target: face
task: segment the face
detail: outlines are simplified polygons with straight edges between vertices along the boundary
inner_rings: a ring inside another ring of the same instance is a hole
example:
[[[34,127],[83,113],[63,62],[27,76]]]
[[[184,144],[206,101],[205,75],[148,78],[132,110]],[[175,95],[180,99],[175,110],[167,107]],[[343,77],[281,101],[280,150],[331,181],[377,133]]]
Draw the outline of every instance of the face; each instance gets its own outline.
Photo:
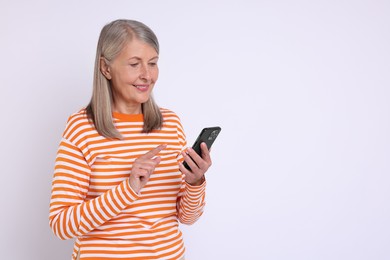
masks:
[[[101,62],[101,69],[104,76],[110,81],[112,89],[114,103],[112,108],[116,112],[130,114],[137,114],[141,113],[141,104],[146,102],[150,97],[154,85],[158,78],[158,55],[155,49],[146,43],[134,38],[131,42],[127,43],[118,56],[108,64],[102,59]]]

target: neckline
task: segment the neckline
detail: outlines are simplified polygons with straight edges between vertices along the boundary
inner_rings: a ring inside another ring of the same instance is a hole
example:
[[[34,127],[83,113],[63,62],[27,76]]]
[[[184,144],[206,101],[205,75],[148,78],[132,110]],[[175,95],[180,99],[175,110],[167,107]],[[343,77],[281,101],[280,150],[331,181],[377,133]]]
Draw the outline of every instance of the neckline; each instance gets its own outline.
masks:
[[[143,122],[144,116],[143,118],[143,114],[124,114],[117,112],[113,112],[113,118],[117,119],[121,121]]]

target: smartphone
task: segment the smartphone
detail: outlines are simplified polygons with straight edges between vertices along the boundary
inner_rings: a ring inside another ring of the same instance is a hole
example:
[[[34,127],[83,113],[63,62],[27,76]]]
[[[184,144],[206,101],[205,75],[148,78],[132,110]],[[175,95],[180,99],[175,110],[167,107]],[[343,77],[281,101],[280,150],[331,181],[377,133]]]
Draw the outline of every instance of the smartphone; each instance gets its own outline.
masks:
[[[208,149],[210,149],[212,145],[221,131],[221,127],[215,126],[217,127],[208,127],[203,129],[200,133],[192,147],[192,148],[197,154],[201,156],[201,151],[200,144],[203,142],[205,142],[207,146]],[[183,165],[189,170],[191,170],[187,163],[184,160]]]

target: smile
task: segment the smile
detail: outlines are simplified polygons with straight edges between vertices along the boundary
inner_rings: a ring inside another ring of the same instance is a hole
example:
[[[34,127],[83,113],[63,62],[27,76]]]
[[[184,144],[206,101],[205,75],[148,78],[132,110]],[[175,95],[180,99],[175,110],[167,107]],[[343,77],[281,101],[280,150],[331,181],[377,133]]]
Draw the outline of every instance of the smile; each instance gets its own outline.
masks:
[[[132,85],[135,87],[139,90],[143,92],[148,90],[149,89],[149,85]]]

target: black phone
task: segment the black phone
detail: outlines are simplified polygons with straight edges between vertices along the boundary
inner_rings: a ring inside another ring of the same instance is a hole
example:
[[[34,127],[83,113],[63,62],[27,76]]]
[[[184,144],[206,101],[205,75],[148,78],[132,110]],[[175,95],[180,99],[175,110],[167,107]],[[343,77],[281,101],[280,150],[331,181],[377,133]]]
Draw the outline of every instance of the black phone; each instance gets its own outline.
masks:
[[[207,143],[206,144],[208,149],[210,149],[212,145],[221,131],[221,127],[215,126],[217,127],[207,127],[202,130],[193,145],[192,148],[197,154],[201,156],[201,151],[200,144],[203,142]],[[187,163],[184,160],[183,165],[189,170],[191,170]]]

